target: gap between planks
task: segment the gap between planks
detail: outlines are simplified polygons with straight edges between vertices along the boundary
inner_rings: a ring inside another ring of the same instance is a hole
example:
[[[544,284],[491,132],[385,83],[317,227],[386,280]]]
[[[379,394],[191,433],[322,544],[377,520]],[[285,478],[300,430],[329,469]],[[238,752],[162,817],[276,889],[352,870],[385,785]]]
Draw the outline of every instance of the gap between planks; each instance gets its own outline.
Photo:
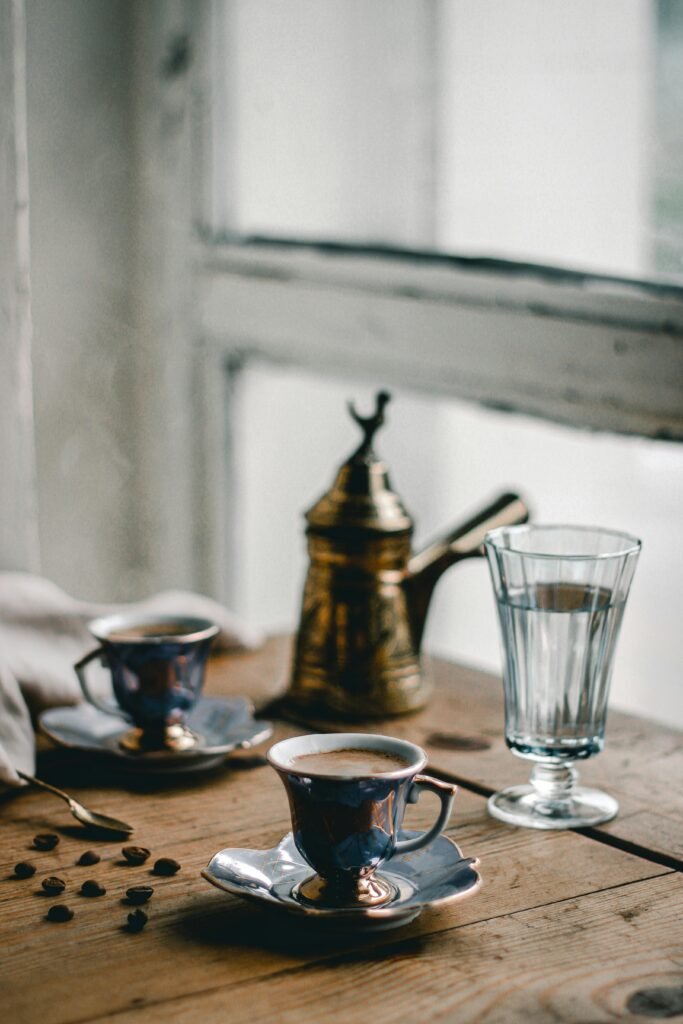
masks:
[[[683,859],[653,850],[614,834],[605,832],[593,827],[568,829],[568,830],[603,844],[679,872],[683,871]],[[453,773],[436,768],[429,764],[428,768],[431,774],[438,778],[455,784],[462,788],[485,798],[490,797],[496,790],[479,783],[464,778]]]

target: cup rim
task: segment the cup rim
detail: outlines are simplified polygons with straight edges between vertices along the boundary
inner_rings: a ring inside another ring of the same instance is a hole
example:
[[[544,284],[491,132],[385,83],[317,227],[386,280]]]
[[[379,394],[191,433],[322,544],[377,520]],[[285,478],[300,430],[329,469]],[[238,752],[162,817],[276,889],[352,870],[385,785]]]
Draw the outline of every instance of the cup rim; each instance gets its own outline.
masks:
[[[267,759],[273,768],[281,773],[302,778],[313,778],[350,783],[364,779],[395,779],[408,778],[420,772],[427,764],[427,755],[419,746],[409,741],[380,734],[364,733],[336,733],[304,734],[282,740],[271,746],[266,755]],[[405,768],[382,772],[339,775],[320,771],[301,771],[291,766],[291,760],[306,753],[319,753],[350,748],[381,751],[411,758]]]
[[[599,561],[617,558],[623,558],[639,553],[642,547],[642,541],[633,535],[621,530],[594,526],[563,523],[558,524],[529,523],[513,526],[499,527],[487,533],[484,542],[485,546],[496,553],[506,552],[528,558],[559,561]],[[570,531],[580,533],[592,533],[623,540],[623,544],[619,549],[600,553],[585,554],[581,553],[557,553],[529,550],[499,543],[502,537],[513,538],[530,534],[537,531],[553,532]]]
[[[87,623],[87,627],[91,634],[102,643],[134,645],[157,645],[171,643],[189,643],[211,638],[219,633],[219,626],[208,619],[194,616],[145,613],[118,613],[99,617]],[[151,636],[131,637],[124,640],[110,639],[112,633],[130,628],[151,625],[171,624],[187,626],[187,631],[183,633],[158,634]]]

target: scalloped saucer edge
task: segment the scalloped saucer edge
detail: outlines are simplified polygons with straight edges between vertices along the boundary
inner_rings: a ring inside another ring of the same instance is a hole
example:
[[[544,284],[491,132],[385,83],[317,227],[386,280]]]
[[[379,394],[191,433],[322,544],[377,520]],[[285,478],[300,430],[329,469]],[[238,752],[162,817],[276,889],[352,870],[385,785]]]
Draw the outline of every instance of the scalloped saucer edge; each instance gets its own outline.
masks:
[[[372,908],[318,908],[299,902],[292,894],[293,887],[311,875],[311,869],[296,848],[293,837],[289,831],[277,846],[269,850],[225,849],[216,854],[201,874],[209,883],[226,892],[269,907],[306,918],[359,928],[386,929],[402,926],[413,920],[426,908],[454,903],[477,892],[483,882],[478,872],[478,860],[464,857],[456,844],[443,834],[428,846],[408,854],[397,855],[384,865],[380,873],[397,887],[398,895],[390,904]],[[405,829],[401,835],[407,839],[419,834]]]

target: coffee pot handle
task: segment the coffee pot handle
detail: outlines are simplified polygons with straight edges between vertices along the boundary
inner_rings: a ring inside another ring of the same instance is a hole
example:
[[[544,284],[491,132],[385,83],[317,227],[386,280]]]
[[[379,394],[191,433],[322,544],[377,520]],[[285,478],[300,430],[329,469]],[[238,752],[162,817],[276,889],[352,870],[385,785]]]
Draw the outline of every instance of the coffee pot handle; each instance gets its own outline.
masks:
[[[416,775],[407,796],[407,802],[416,804],[422,791],[434,792],[442,803],[436,823],[425,833],[407,840],[399,840],[396,844],[394,854],[401,854],[419,849],[427,845],[439,836],[450,817],[453,801],[458,789],[456,785],[444,782],[425,775]]]
[[[85,671],[86,666],[95,659],[100,658],[104,661],[106,657],[105,648],[101,646],[92,651],[73,666],[80,683],[82,691],[87,701],[101,711],[109,715],[127,719],[126,715],[112,705],[100,700],[97,696],[92,693],[88,686]]]

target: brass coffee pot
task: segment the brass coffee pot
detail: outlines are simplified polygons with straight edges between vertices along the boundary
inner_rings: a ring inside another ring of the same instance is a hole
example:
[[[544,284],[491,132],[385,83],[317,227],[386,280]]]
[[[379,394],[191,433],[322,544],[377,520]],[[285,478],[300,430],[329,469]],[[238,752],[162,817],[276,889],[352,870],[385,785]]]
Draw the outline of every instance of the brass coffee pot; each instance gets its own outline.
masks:
[[[349,411],[363,432],[363,441],[339,470],[332,487],[306,514],[310,564],[304,590],[300,624],[296,641],[292,677],[284,704],[297,716],[309,719],[324,715],[350,719],[391,716],[413,711],[425,705],[432,687],[420,654],[425,622],[434,586],[445,569],[466,558],[483,555],[483,538],[492,528],[526,522],[529,511],[517,494],[504,493],[483,510],[417,554],[411,552],[413,521],[389,483],[387,467],[373,452],[373,437],[384,421],[384,409],[391,396],[385,392],[377,394],[375,415],[360,417],[350,402]]]

